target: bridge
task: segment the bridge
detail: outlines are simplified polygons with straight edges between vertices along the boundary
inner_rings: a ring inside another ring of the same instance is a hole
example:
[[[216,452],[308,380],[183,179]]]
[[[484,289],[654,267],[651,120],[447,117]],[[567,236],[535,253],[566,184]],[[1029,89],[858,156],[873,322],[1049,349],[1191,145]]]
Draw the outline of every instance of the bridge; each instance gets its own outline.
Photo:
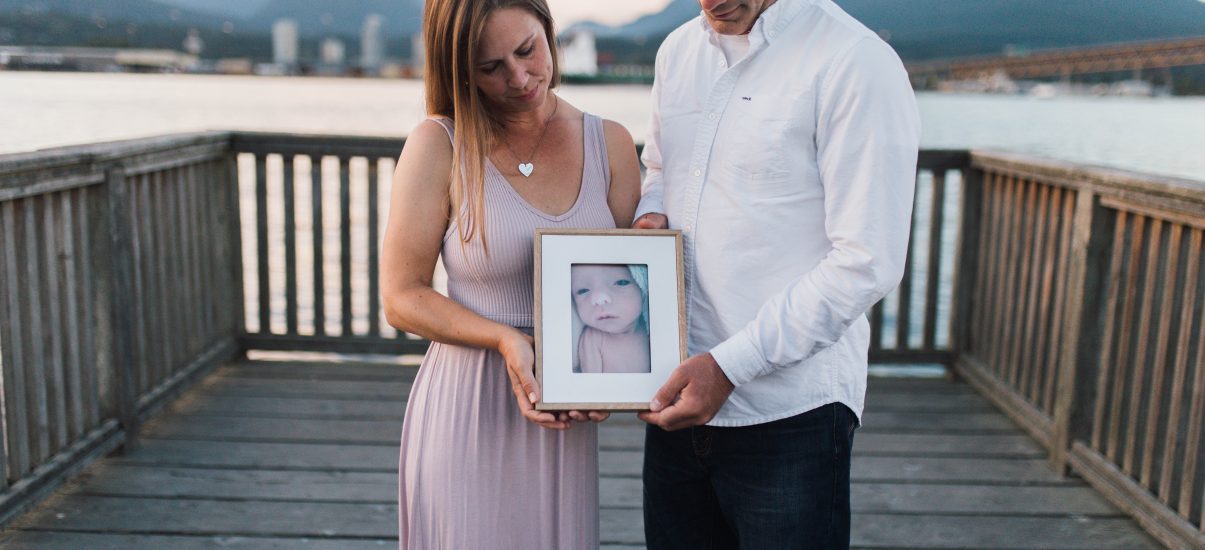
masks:
[[[1085,47],[1036,51],[1020,55],[970,57],[928,61],[908,64],[907,69],[914,83],[923,83],[932,79],[957,80],[974,79],[1002,72],[1014,80],[1050,77],[1065,77],[1094,73],[1164,69],[1205,64],[1205,36],[1170,40],[1134,42]]]
[[[391,162],[404,143],[400,139],[210,132],[0,156],[0,434],[0,547],[9,548],[381,548],[395,545],[397,441],[417,357],[427,344],[383,323],[376,271]],[[864,426],[856,436],[853,471],[854,546],[862,548],[1198,548],[1205,547],[1205,315],[1205,184],[1006,154],[971,151],[921,151],[910,252],[901,286],[870,312],[872,371]],[[618,415],[600,428],[601,523],[605,548],[627,550],[643,547],[640,501],[641,427],[631,415]]]

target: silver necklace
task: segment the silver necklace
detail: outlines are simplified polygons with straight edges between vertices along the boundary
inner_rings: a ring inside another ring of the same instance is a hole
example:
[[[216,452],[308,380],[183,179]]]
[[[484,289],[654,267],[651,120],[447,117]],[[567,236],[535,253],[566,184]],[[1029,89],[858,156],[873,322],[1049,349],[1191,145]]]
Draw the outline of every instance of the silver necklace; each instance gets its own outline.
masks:
[[[517,166],[520,173],[525,177],[529,177],[534,171],[534,165],[533,163],[534,157],[548,129],[550,121],[555,115],[559,106],[559,98],[554,96],[555,103],[553,111],[545,121],[544,127],[531,152],[526,163],[516,154],[510,146],[508,141],[503,142],[506,147],[511,154],[518,162]]]

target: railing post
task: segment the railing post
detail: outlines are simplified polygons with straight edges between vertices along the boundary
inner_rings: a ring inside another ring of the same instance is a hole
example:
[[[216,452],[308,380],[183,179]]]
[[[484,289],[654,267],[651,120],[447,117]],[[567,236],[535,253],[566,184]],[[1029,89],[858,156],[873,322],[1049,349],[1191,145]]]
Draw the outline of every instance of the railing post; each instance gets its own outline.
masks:
[[[98,293],[98,303],[102,305],[98,321],[98,359],[107,364],[108,369],[100,369],[100,394],[114,410],[125,436],[122,451],[129,452],[134,448],[139,424],[137,405],[138,396],[135,389],[133,373],[139,359],[136,354],[132,328],[137,314],[133,278],[134,262],[129,185],[123,167],[116,166],[106,170],[105,196],[99,201],[104,221],[99,227],[107,228],[107,238],[96,239],[98,246],[105,247],[104,254],[97,254]]]
[[[959,356],[970,348],[971,327],[974,308],[983,306],[974,302],[976,272],[979,268],[979,250],[978,245],[981,222],[981,210],[983,191],[984,172],[980,169],[972,168],[969,159],[963,169],[961,200],[961,217],[956,250],[957,255],[953,263],[955,271],[953,297],[953,315],[952,326],[954,332],[951,343],[951,364],[946,366],[947,377],[953,380],[957,374],[952,364],[957,362]]]
[[[1067,267],[1067,306],[1062,321],[1062,339],[1057,357],[1058,376],[1054,407],[1054,419],[1050,450],[1050,461],[1053,468],[1064,475],[1067,471],[1070,447],[1079,430],[1087,429],[1088,423],[1085,409],[1094,399],[1095,360],[1099,358],[1101,305],[1104,301],[1099,298],[1107,275],[1102,268],[1112,232],[1106,225],[1111,225],[1111,219],[1099,212],[1097,195],[1089,189],[1080,189],[1077,193],[1072,225],[1072,243],[1070,261]]]
[[[229,301],[224,307],[226,320],[230,323],[229,327],[239,347],[236,357],[241,357],[244,352],[244,340],[247,333],[245,324],[246,320],[244,289],[244,271],[242,253],[242,243],[238,155],[231,144],[222,172],[225,176],[225,181],[220,182],[225,208],[219,211],[219,224],[227,229],[226,242],[224,253],[226,263],[226,274],[230,286]]]

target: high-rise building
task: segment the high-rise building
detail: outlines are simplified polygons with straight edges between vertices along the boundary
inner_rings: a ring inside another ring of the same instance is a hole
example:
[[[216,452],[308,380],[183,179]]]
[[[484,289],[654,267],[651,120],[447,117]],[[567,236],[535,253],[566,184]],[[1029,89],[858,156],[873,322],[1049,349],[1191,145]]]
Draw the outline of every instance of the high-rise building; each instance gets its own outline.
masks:
[[[291,66],[296,65],[298,61],[299,40],[298,29],[296,21],[289,19],[281,19],[274,22],[272,30],[273,48],[273,59],[276,64]]]
[[[320,49],[321,57],[321,61],[324,65],[335,66],[343,65],[345,60],[345,46],[343,42],[336,38],[326,38],[321,43]]]
[[[361,41],[361,66],[365,71],[374,73],[378,71],[382,63],[384,55],[384,44],[382,38],[382,32],[383,20],[381,16],[376,14],[370,14],[365,18],[362,30]]]
[[[425,48],[425,41],[422,33],[418,32],[411,36],[411,64],[412,74],[416,76],[422,76],[424,71],[426,59]]]
[[[560,45],[559,50],[561,57],[561,71],[567,75],[594,76],[598,74],[598,54],[596,49],[594,33],[583,29],[573,33],[568,42]]]

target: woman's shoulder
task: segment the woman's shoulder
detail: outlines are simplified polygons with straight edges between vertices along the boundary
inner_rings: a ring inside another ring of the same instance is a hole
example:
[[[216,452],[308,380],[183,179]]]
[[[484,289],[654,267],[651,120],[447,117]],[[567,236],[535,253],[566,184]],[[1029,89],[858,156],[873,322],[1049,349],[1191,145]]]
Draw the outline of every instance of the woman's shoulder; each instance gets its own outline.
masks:
[[[406,138],[402,153],[413,152],[425,156],[433,156],[437,159],[446,156],[450,163],[452,152],[452,126],[451,119],[441,118],[428,118],[419,122],[411,131]]]

